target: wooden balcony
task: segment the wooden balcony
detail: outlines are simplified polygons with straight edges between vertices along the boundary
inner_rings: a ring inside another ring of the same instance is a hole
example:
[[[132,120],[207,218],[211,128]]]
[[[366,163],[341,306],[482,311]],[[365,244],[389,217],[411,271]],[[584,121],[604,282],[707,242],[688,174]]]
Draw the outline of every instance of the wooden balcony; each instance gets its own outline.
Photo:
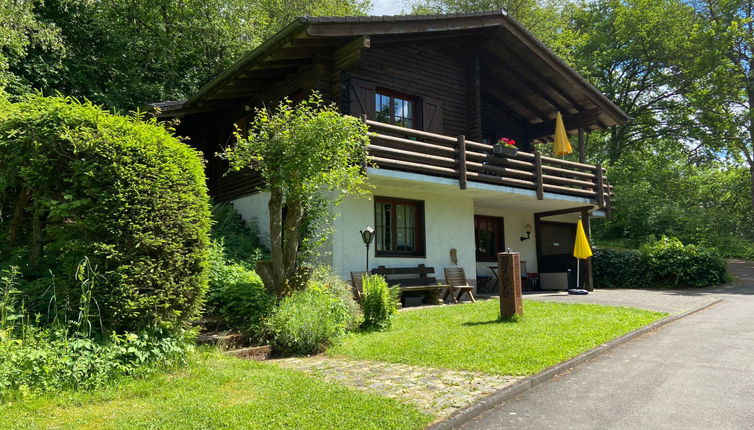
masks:
[[[491,145],[466,140],[463,136],[452,137],[399,127],[365,119],[370,131],[371,143],[369,147],[370,159],[380,168],[458,179],[460,188],[465,190],[469,181],[512,187],[534,191],[538,200],[543,200],[546,192],[589,199],[603,209],[610,210],[614,189],[608,182],[605,174],[606,170],[598,165],[590,165],[543,156],[536,152],[532,153],[519,151],[515,157],[494,155]]]

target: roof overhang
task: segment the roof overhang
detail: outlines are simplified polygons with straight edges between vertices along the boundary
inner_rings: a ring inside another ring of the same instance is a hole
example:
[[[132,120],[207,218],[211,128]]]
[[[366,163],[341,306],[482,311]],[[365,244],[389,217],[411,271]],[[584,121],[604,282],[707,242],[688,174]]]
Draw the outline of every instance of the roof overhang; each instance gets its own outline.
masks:
[[[298,18],[201,88],[197,93],[186,101],[158,103],[149,106],[162,108],[161,116],[166,117],[213,109],[232,100],[247,100],[258,96],[304,66],[311,65],[320,56],[355,43],[368,47],[370,39],[400,37],[405,40],[416,38],[436,37],[440,33],[452,34],[485,31],[485,49],[489,49],[496,61],[518,62],[518,67],[504,67],[502,71],[491,68],[485,73],[494,77],[494,73],[512,73],[515,81],[522,83],[519,100],[513,103],[512,109],[529,123],[533,133],[532,138],[543,138],[552,133],[555,115],[561,110],[570,132],[578,128],[596,129],[625,124],[631,118],[504,11],[457,14],[344,17],[306,17]]]

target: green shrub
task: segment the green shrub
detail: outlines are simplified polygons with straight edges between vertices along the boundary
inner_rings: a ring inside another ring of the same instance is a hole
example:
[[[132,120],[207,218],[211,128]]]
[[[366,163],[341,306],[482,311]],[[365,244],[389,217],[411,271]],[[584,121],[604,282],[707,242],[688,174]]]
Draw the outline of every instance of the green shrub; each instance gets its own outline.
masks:
[[[277,353],[288,354],[312,354],[321,352],[345,334],[350,317],[348,310],[341,300],[337,297],[326,287],[311,282],[305,289],[297,291],[292,295],[283,299],[279,307],[268,320],[268,329],[271,335],[271,344]]]
[[[68,389],[90,389],[99,387],[120,376],[144,376],[157,370],[180,363],[193,348],[190,333],[165,332],[158,330],[145,331],[140,334],[113,335],[104,341],[99,342],[77,333],[71,335],[66,329],[47,329],[26,327],[23,337],[14,337],[9,331],[0,331],[0,401],[6,401],[32,393],[52,392]]]
[[[136,332],[152,326],[175,328],[196,317],[201,309],[207,282],[207,254],[210,213],[202,161],[199,153],[172,136],[170,130],[154,122],[111,114],[91,104],[55,97],[30,96],[23,101],[9,105],[0,116],[0,265],[19,265],[24,275],[18,287],[31,310],[47,318],[51,295],[56,294],[60,312],[77,315],[80,292],[72,269],[87,255],[102,278],[93,292],[105,329]]]
[[[389,288],[383,276],[374,275],[363,277],[363,286],[362,303],[364,314],[364,320],[363,327],[369,329],[385,329],[390,326],[392,316],[397,312],[398,294],[398,288]]]
[[[210,255],[210,267],[209,288],[207,296],[207,310],[209,314],[219,317],[223,320],[227,328],[241,331],[250,336],[252,342],[261,342],[264,337],[264,319],[272,313],[276,301],[275,297],[266,290],[259,276],[245,265],[229,262],[225,258],[222,243],[213,243]]]
[[[685,245],[675,238],[662,237],[658,240],[644,244],[639,251],[603,248],[597,248],[593,259],[594,283],[597,288],[686,287],[703,287],[721,284],[728,280],[726,262],[714,249],[696,245]]]
[[[352,287],[350,283],[341,279],[338,274],[335,273],[330,266],[317,266],[311,273],[309,282],[324,286],[340,299],[348,311],[350,317],[346,329],[353,330],[359,327],[363,321],[363,312],[361,307],[355,299]]]
[[[268,250],[261,244],[258,226],[254,223],[247,223],[236,210],[232,204],[220,203],[212,207],[213,224],[211,230],[211,236],[215,241],[223,244],[224,257],[230,262],[243,264],[250,268],[254,268],[257,262],[267,256]]]
[[[636,250],[598,247],[594,249],[593,266],[593,273],[594,283],[597,288],[634,288],[651,287],[652,280],[647,266],[643,265],[640,252]]]
[[[663,237],[656,241],[645,244],[640,249],[643,262],[652,268],[656,284],[663,286],[676,287],[683,286],[702,287],[724,283],[728,278],[726,262],[717,252],[711,249],[695,245],[685,245],[676,238]]]

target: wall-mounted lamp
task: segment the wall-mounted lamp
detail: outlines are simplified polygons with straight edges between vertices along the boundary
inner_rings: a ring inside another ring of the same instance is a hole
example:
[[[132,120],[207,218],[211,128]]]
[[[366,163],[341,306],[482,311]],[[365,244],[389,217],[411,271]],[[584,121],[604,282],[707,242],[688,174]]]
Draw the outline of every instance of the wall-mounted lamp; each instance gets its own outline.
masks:
[[[368,265],[369,257],[369,253],[370,245],[373,239],[374,235],[374,230],[371,226],[367,226],[365,229],[360,231],[361,236],[364,243],[366,247],[366,272],[370,271],[369,270],[369,263]]]
[[[522,236],[521,235],[520,240],[523,241],[530,239],[532,228],[530,224],[526,224],[525,227],[526,236]]]

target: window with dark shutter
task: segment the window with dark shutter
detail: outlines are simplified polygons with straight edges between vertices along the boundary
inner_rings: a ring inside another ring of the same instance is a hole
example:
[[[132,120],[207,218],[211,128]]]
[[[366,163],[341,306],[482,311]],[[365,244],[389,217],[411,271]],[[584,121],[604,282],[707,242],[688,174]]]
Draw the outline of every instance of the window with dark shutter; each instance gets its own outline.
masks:
[[[353,78],[348,79],[348,113],[353,116],[359,117],[362,115],[366,114],[368,118],[373,119],[375,116],[375,83]]]
[[[416,97],[388,90],[377,88],[375,95],[375,115],[374,119],[377,121],[409,128],[416,128],[416,108],[415,104]]]

